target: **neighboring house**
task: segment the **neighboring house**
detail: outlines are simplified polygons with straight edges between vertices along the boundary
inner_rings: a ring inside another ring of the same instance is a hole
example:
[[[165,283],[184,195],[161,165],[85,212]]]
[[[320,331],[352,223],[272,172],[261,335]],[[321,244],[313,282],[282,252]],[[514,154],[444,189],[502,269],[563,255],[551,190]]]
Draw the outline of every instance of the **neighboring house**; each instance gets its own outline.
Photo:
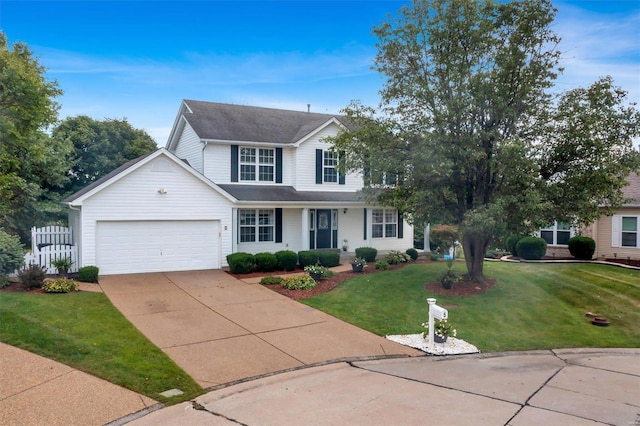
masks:
[[[70,208],[69,217],[81,266],[96,265],[102,274],[110,274],[220,268],[227,265],[226,255],[236,252],[275,252],[280,250],[339,249],[346,244],[350,252],[364,246],[385,250],[405,250],[413,245],[413,229],[396,209],[367,205],[358,192],[364,184],[361,174],[341,174],[337,167],[339,158],[322,139],[336,134],[346,127],[340,116],[333,115],[184,100],[181,105],[166,147],[127,163],[63,201]]]
[[[615,211],[613,216],[602,215],[597,221],[581,230],[580,234],[594,239],[596,243],[595,259],[640,259],[640,177],[633,172],[626,179],[628,183],[623,189],[624,197],[627,201],[621,208]],[[548,227],[541,229],[538,235],[547,241],[547,256],[558,257],[566,257],[570,256],[567,243],[570,238],[579,233],[567,223],[556,222]]]

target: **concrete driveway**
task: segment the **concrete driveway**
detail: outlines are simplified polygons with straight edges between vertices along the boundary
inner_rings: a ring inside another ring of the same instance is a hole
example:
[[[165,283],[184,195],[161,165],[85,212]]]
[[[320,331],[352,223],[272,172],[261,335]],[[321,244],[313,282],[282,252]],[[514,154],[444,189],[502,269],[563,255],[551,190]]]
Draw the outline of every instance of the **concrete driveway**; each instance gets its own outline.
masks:
[[[205,388],[304,366],[338,360],[351,360],[388,356],[421,356],[425,353],[390,341],[287,298],[260,285],[245,283],[220,270],[106,276],[101,277],[100,285],[111,302],[146,336]]]

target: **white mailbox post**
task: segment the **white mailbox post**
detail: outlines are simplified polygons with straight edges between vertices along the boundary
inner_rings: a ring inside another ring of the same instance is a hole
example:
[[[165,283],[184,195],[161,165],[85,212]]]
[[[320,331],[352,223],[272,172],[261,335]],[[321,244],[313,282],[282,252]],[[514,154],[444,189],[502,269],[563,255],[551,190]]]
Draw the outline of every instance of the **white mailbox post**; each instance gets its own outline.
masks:
[[[436,305],[436,298],[428,298],[427,300],[429,307],[429,314],[428,323],[429,327],[428,344],[429,347],[433,347],[434,341],[434,318],[442,320],[446,320],[448,317],[448,313],[447,309],[441,307]]]

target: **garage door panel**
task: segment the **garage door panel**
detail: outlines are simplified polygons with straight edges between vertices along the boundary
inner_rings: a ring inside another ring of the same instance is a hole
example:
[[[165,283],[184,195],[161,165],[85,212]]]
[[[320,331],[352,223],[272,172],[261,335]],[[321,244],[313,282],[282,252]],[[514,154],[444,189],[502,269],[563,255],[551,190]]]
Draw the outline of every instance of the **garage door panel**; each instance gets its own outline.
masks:
[[[105,221],[97,223],[96,248],[97,264],[103,274],[175,271],[219,268],[219,221]]]

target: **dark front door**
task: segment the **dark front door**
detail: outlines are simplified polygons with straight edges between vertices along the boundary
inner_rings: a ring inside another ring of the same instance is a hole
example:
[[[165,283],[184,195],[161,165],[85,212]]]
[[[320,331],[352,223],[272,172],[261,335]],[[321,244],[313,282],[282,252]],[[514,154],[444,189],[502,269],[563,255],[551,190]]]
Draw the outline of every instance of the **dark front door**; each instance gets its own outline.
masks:
[[[332,216],[332,211],[329,209],[318,209],[316,215],[316,248],[318,249],[331,248],[332,246],[331,242],[332,230],[332,226],[331,222]]]

